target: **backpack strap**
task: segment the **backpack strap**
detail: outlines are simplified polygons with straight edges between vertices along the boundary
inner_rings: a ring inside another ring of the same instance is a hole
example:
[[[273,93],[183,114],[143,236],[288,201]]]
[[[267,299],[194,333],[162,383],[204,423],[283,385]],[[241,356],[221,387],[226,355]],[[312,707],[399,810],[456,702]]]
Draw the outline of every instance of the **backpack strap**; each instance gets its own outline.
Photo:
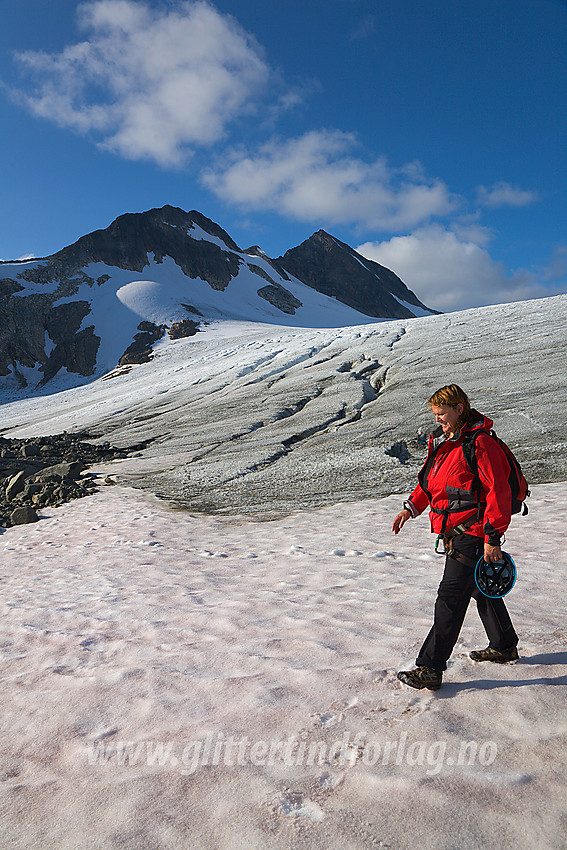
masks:
[[[477,430],[467,432],[462,438],[462,448],[465,459],[471,471],[475,477],[479,478],[478,469],[478,465],[476,457],[475,444],[476,439],[479,434],[486,434],[495,437],[494,431],[489,431],[485,429],[475,429]]]
[[[468,432],[463,436],[461,445],[464,457],[470,470],[474,477],[473,491],[476,491],[477,505],[477,520],[481,519],[481,500],[480,496],[482,487],[478,470],[478,465],[475,448],[475,442],[478,435],[482,433],[494,436],[494,432],[483,429],[477,429],[474,431]]]

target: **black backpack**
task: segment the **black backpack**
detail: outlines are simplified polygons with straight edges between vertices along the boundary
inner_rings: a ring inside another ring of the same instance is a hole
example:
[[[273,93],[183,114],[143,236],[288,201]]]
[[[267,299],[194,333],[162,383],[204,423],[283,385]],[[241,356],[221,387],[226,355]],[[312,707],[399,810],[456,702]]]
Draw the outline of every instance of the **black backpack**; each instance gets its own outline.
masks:
[[[520,465],[510,448],[496,434],[493,430],[489,431],[482,429],[478,429],[467,433],[463,436],[462,447],[465,459],[472,473],[478,480],[477,491],[480,491],[480,482],[476,457],[475,444],[476,437],[481,433],[490,435],[498,444],[506,456],[510,469],[508,480],[510,486],[512,499],[511,510],[512,515],[520,513],[523,517],[528,514],[528,508],[524,500],[531,495]]]

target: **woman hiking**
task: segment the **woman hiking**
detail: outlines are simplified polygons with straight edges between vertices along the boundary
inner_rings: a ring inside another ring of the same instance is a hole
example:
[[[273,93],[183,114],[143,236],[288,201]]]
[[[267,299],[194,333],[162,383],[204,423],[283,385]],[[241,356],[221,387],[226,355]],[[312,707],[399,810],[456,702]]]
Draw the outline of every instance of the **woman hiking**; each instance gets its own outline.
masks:
[[[429,505],[432,531],[443,539],[446,555],[445,568],[435,604],[434,623],[416,659],[416,669],[398,672],[398,679],[414,688],[436,690],[441,686],[443,674],[460,632],[471,597],[476,600],[477,609],[489,639],[489,647],[469,653],[472,660],[504,663],[516,660],[518,639],[503,599],[484,596],[475,585],[474,568],[481,555],[487,563],[502,561],[501,540],[511,520],[511,491],[508,479],[510,468],[505,454],[491,434],[492,421],[472,408],[466,394],[459,386],[452,384],[437,390],[428,401],[438,426],[430,437],[428,456],[418,478],[419,483],[394,520],[392,530],[397,535],[407,521],[420,515]],[[463,452],[463,437],[481,429],[475,440],[478,477],[471,471]]]

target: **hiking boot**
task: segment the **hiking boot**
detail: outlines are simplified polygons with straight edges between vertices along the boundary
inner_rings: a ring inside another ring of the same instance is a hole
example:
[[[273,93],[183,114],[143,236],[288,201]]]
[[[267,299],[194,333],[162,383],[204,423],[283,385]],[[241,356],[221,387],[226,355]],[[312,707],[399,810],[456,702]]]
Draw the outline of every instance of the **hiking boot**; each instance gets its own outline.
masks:
[[[519,656],[516,646],[502,650],[498,650],[489,646],[484,649],[472,651],[469,655],[471,659],[477,662],[486,661],[491,661],[497,663],[506,663],[517,660]]]
[[[405,684],[417,689],[426,688],[430,690],[436,690],[442,685],[442,672],[436,670],[425,666],[418,666],[416,669],[408,671],[401,671],[397,674],[397,678]]]

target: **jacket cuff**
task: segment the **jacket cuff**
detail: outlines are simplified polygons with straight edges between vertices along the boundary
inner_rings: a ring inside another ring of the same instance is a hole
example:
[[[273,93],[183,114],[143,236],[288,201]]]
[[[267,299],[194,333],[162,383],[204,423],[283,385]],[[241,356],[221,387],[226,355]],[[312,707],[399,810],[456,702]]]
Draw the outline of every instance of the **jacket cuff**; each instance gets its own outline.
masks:
[[[497,532],[493,533],[492,533],[488,536],[487,541],[491,546],[500,546],[501,542],[501,535]]]
[[[413,504],[410,500],[406,500],[403,504],[404,509],[408,510],[413,518],[416,518],[419,514],[417,510]]]

